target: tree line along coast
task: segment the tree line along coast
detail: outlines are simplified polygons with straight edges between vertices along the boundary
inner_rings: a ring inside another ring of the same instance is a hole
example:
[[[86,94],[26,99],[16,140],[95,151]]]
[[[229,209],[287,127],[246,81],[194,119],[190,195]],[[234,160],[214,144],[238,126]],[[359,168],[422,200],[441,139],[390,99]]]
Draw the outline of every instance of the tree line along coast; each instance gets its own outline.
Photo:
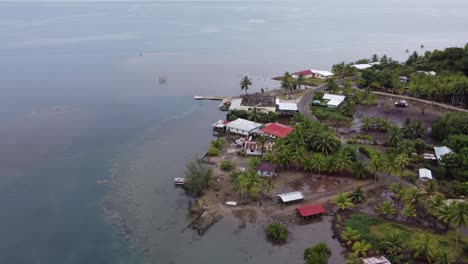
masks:
[[[194,215],[194,226],[204,231],[228,212],[250,209],[261,213],[265,229],[265,237],[273,243],[295,243],[287,238],[296,223],[313,224],[327,215],[333,218],[330,228],[346,252],[346,263],[371,263],[378,260],[382,263],[466,263],[468,259],[468,240],[466,226],[468,222],[468,116],[467,112],[468,78],[468,43],[464,48],[455,47],[442,50],[426,51],[421,44],[420,51],[408,52],[408,59],[401,63],[387,56],[376,56],[351,63],[339,63],[332,66],[332,73],[312,70],[286,74],[276,78],[280,83],[280,88],[271,90],[265,88],[254,94],[247,94],[252,83],[247,75],[240,81],[240,89],[246,93],[239,98],[240,106],[232,109],[229,101],[226,120],[220,120],[212,126],[218,138],[212,141],[205,157],[191,161],[187,166],[184,188],[194,199],[190,207]],[[304,263],[327,263],[332,252],[324,240],[304,250]],[[308,215],[303,213],[319,207],[324,208]],[[287,196],[300,198],[285,201]],[[247,101],[256,103],[247,106]]]

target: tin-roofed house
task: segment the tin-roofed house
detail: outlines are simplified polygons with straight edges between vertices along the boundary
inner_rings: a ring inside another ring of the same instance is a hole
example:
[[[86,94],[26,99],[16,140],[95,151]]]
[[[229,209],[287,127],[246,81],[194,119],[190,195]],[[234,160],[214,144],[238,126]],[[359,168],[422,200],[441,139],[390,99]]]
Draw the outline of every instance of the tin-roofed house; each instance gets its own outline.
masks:
[[[276,98],[275,96],[271,96],[260,94],[252,94],[248,95],[245,95],[242,97],[239,109],[248,111],[252,111],[255,107],[258,111],[265,112],[276,112]]]
[[[232,133],[243,135],[248,135],[255,130],[256,130],[261,128],[262,124],[239,118],[227,124],[226,125],[226,130]]]

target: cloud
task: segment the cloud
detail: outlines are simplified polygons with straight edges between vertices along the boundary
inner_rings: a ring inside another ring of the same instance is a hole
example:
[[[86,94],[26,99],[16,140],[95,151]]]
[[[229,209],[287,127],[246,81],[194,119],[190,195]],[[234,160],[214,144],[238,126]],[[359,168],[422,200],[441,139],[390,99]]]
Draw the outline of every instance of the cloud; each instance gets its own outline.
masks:
[[[249,19],[248,22],[251,23],[265,23],[265,20],[261,19]]]

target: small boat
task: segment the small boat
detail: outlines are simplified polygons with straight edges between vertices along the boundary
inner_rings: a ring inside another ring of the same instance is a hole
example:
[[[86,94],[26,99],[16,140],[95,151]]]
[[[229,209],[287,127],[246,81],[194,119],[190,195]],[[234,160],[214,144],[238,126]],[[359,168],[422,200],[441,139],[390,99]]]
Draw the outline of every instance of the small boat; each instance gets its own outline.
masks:
[[[224,205],[233,206],[237,206],[237,202],[233,201],[228,201],[224,203],[226,204]]]
[[[176,185],[184,185],[186,181],[186,178],[175,178],[174,181]]]

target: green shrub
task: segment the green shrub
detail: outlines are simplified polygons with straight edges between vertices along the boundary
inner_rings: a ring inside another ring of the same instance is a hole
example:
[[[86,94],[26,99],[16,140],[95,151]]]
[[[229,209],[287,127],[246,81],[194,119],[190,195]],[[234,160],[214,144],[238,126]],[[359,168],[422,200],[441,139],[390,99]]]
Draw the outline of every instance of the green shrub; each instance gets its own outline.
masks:
[[[324,92],[316,92],[314,95],[313,100],[321,100],[323,98],[324,94]]]
[[[207,155],[210,156],[218,156],[220,154],[220,150],[215,147],[211,146],[208,148]]]
[[[243,148],[242,150],[240,150],[237,154],[240,156],[246,156],[247,153],[246,152]]]
[[[219,139],[210,142],[210,144],[211,146],[220,150],[222,149],[225,144],[225,142],[226,142],[224,138],[217,138]]]
[[[286,225],[283,224],[278,222],[274,222],[270,224],[269,224],[265,230],[266,233],[269,238],[275,241],[280,242],[284,242],[287,240],[288,234],[288,230],[286,226]]]
[[[211,183],[213,179],[213,170],[211,169],[205,164],[200,160],[195,160],[190,162],[186,165],[186,169],[185,173],[187,180],[184,186],[186,188],[187,192],[196,196],[203,194],[204,189],[208,187]]]
[[[418,178],[418,175],[415,173],[409,170],[405,170],[404,172],[403,170],[403,177],[409,181],[414,183]]]
[[[304,260],[305,260],[307,264],[326,264],[328,263],[328,259],[331,255],[331,251],[325,243],[319,243],[312,247],[310,247],[305,249],[304,254]]]
[[[340,124],[343,124],[352,121],[352,118],[343,115],[339,109],[328,108],[316,106],[312,106],[311,109],[312,110],[312,114],[320,120],[329,121]]]
[[[221,161],[220,165],[220,169],[224,171],[231,171],[235,166],[236,165],[232,162],[228,160],[225,160]]]
[[[350,144],[356,144],[357,142],[355,139],[351,138],[347,140],[347,143]]]
[[[364,146],[359,146],[358,149],[360,152],[369,158],[371,158],[372,154],[370,150],[368,150],[370,149]]]

